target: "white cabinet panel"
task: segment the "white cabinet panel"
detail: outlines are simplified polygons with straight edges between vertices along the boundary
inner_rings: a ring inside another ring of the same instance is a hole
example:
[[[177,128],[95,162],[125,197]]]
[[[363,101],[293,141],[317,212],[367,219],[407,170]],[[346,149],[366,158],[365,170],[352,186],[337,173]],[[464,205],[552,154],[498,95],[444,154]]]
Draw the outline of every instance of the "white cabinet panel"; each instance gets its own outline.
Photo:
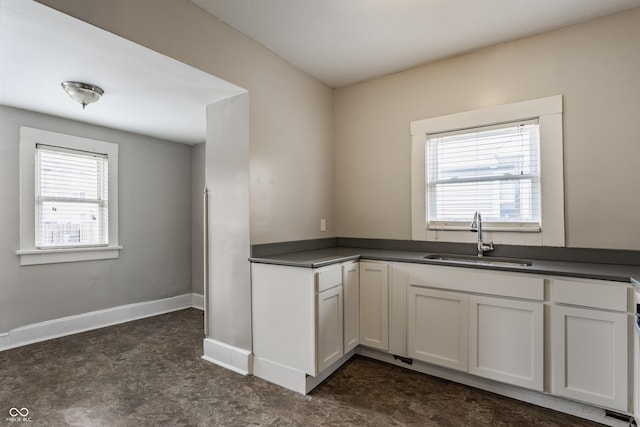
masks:
[[[360,344],[375,348],[382,350],[388,350],[388,266],[386,263],[364,262],[360,262]]]
[[[252,263],[252,311],[253,351],[256,356],[315,376],[316,367],[314,302],[315,302],[313,273],[311,269]]]
[[[407,283],[406,264],[396,262],[390,264],[389,281],[389,345],[388,352],[391,354],[404,357],[408,357],[407,350]]]
[[[442,266],[414,264],[408,268],[410,278],[409,285],[433,288],[437,288],[454,291],[492,295],[540,301],[544,301],[544,281],[542,277],[498,271]]]
[[[627,381],[628,361],[628,338],[627,317],[625,313],[621,313],[562,306],[552,306],[552,393],[559,395],[623,411],[628,411],[628,385]]]
[[[468,341],[468,298],[466,294],[415,287],[409,287],[407,293],[408,315],[408,349],[409,357],[446,367],[463,371],[467,371]]]
[[[544,332],[543,303],[470,295],[469,300],[469,372],[487,378],[542,391],[544,375]]]
[[[571,305],[596,308],[617,311],[626,311],[627,307],[627,287],[615,282],[597,281],[583,279],[573,280],[554,279],[552,283],[551,292],[551,302]]]
[[[343,265],[342,270],[342,274],[344,301],[344,352],[347,353],[356,347],[359,343],[359,266],[357,262],[354,262]]]
[[[317,326],[318,330],[317,335],[317,371],[321,372],[339,359],[343,354],[343,291],[342,286],[337,286],[317,294]]]
[[[342,284],[342,270],[339,266],[335,266],[325,267],[319,270],[315,273],[316,283],[316,291],[321,292],[339,285]]]

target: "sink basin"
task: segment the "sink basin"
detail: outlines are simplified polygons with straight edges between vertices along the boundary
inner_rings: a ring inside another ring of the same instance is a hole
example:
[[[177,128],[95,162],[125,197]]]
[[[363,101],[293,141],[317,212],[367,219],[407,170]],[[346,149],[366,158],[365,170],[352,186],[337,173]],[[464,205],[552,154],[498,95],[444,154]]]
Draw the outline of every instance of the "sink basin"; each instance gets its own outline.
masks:
[[[423,257],[425,259],[439,261],[456,264],[479,265],[503,267],[520,267],[531,266],[532,262],[528,260],[508,258],[486,257],[471,256],[467,255],[445,254],[430,254]]]

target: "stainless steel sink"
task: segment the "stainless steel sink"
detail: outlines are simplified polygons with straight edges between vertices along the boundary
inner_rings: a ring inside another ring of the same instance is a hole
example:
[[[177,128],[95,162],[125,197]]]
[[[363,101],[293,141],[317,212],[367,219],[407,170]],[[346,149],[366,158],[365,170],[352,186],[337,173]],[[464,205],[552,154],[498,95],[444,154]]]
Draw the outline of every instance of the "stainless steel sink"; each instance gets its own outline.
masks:
[[[503,267],[520,267],[531,266],[532,262],[528,260],[510,258],[482,257],[465,255],[447,254],[430,254],[423,257],[425,259],[455,264],[480,265]]]

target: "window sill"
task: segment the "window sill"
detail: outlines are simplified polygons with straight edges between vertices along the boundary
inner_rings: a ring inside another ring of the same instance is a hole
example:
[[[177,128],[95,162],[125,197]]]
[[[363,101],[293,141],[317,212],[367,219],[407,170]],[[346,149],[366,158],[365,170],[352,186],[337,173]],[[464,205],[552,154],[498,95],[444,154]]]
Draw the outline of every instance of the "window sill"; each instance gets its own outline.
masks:
[[[119,257],[119,251],[124,247],[114,246],[83,248],[44,249],[28,249],[15,251],[20,258],[20,266],[32,265],[84,261],[107,259],[114,259]]]

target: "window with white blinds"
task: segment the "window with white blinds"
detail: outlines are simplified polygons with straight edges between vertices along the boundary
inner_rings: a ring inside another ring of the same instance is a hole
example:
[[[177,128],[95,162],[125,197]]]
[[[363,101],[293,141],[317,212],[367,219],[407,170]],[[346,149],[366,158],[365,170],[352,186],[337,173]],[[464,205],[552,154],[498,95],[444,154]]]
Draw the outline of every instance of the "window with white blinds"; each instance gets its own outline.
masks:
[[[488,230],[519,231],[540,231],[541,214],[540,173],[540,139],[537,119],[528,120],[427,135],[425,151],[427,217],[429,230],[467,229],[476,210],[482,214],[484,228]]]
[[[107,155],[40,144],[36,144],[35,178],[36,211],[36,248],[51,248],[105,246],[109,244],[109,208],[108,204],[109,160]]]

